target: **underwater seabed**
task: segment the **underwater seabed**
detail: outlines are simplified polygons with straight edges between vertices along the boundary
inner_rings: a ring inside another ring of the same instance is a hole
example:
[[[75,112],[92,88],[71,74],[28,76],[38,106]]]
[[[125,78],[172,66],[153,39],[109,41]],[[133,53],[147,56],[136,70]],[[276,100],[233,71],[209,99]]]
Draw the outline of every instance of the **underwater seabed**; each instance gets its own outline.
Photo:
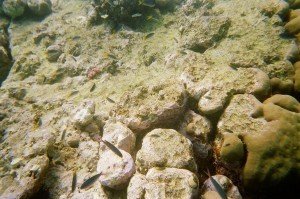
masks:
[[[67,199],[97,198],[106,199],[183,199],[194,198],[209,199],[226,198],[237,199],[298,198],[298,186],[300,178],[300,154],[299,150],[300,130],[300,0],[294,0],[225,0],[13,0],[0,0],[0,199],[11,199]]]

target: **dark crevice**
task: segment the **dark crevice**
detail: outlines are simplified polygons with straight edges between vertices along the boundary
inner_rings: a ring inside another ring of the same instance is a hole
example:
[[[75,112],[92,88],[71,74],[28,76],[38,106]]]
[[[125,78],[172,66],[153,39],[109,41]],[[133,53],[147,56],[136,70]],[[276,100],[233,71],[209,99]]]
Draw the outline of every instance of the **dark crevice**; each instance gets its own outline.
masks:
[[[46,186],[42,186],[38,191],[39,192],[37,192],[30,197],[28,198],[31,199],[50,199],[50,194],[49,190],[44,187]]]
[[[9,32],[8,30],[11,22],[10,22],[0,27],[0,33],[3,32],[3,33],[7,39],[7,43],[3,45],[3,46],[7,52],[8,58],[8,60],[6,61],[0,61],[0,86],[2,85],[3,81],[5,81],[8,75],[13,64],[13,58],[11,53],[10,40]]]

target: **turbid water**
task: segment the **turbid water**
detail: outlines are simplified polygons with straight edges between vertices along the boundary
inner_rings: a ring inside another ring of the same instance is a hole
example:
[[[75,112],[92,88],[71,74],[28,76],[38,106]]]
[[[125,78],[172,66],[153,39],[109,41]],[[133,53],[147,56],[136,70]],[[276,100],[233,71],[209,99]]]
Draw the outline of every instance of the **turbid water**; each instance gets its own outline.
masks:
[[[297,186],[300,179],[300,154],[299,150],[300,130],[300,106],[299,102],[300,82],[300,1],[296,0],[247,0],[38,0],[2,0],[0,10],[0,199],[24,198],[83,199],[87,198],[100,199],[185,199],[202,198],[206,199],[225,198],[298,198]]]

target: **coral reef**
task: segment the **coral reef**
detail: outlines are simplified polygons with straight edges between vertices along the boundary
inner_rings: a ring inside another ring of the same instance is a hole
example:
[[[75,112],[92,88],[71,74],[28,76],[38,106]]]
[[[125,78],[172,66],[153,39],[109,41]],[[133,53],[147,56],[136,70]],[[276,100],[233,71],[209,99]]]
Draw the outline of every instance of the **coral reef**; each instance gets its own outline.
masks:
[[[0,5],[0,101],[0,198],[30,198],[42,192],[54,199],[71,198],[150,198],[219,198],[216,182],[230,198],[268,198],[282,192],[285,198],[296,198],[297,190],[293,190],[293,185],[299,181],[299,122],[300,62],[299,0],[250,0],[246,1],[236,0],[135,0],[96,0],[92,1],[78,0],[1,0]],[[207,178],[204,173],[207,169],[213,174]],[[91,176],[100,177],[91,182]],[[86,182],[90,183],[88,187],[82,187]]]

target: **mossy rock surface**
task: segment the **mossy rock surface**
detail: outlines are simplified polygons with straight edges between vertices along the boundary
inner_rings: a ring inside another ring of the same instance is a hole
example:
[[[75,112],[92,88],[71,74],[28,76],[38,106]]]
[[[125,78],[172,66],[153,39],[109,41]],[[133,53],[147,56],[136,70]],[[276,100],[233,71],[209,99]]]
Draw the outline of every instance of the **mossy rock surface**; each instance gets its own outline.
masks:
[[[300,105],[296,100],[289,96],[285,95],[275,95],[264,102],[263,107],[264,118],[269,122],[264,127],[260,133],[254,135],[250,134],[244,137],[244,141],[247,145],[248,155],[246,163],[243,172],[243,178],[244,184],[248,189],[267,188],[272,187],[284,182],[290,173],[294,172],[299,174],[300,168],[299,164],[300,158],[299,148],[300,148],[299,142],[300,138],[300,116],[299,109]]]
[[[226,135],[225,135],[223,143],[221,148],[220,155],[221,160],[228,164],[240,164],[243,159],[245,154],[244,152],[244,148],[243,143],[236,135],[232,134],[228,134]]]

